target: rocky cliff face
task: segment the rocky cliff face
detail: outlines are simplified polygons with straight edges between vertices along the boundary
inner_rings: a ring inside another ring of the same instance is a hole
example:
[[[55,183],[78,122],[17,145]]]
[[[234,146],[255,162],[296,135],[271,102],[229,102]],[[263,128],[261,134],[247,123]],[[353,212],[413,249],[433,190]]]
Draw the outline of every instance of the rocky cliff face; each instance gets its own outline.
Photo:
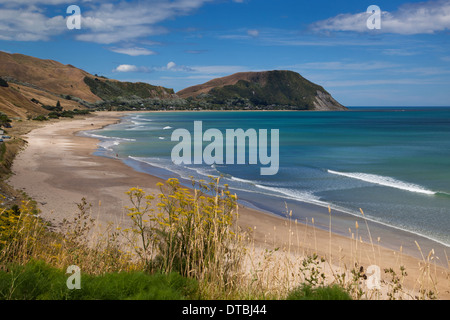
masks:
[[[321,91],[318,90],[317,93],[316,97],[316,101],[314,103],[315,110],[320,111],[332,111],[347,110],[347,108],[343,106],[339,103],[329,94],[325,92]]]

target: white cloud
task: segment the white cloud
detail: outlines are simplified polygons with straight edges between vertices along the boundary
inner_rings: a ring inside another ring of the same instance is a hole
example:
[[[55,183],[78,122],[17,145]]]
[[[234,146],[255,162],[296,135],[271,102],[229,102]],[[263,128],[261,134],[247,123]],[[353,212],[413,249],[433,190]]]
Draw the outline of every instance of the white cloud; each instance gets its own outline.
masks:
[[[166,68],[169,70],[170,70],[176,67],[176,64],[174,62],[170,62],[168,63]]]
[[[147,67],[141,66],[131,65],[127,64],[124,64],[120,65],[113,70],[113,72],[120,72],[125,73],[130,72],[149,73],[153,71],[152,69]]]
[[[127,41],[148,36],[160,34],[167,32],[164,28],[148,26],[149,27],[141,26],[127,26],[122,28],[118,27],[110,29],[112,30],[98,32],[97,30],[76,36],[76,39],[81,41],[92,42],[103,44],[110,44],[117,43],[123,41]]]
[[[154,71],[165,72],[165,71],[178,72],[192,72],[192,69],[189,67],[181,65],[180,66],[175,63],[176,62],[170,61],[164,66],[159,67],[155,67],[151,68],[153,72]]]
[[[385,33],[389,33],[409,35],[418,34],[431,34],[442,31],[450,30],[450,1],[446,0],[437,0],[411,4],[406,4],[402,6],[395,12],[390,12],[382,11],[381,16],[381,30],[369,30],[367,27],[367,20],[371,14],[366,12],[354,14],[341,14],[323,21],[316,22],[309,27],[316,31],[327,32],[340,31],[371,32],[375,31]]]
[[[60,34],[67,30],[65,20],[65,18],[61,16],[57,16],[49,18],[44,15],[36,8],[32,8],[24,11],[12,9],[0,9],[0,40],[19,41],[34,41],[49,40],[52,36]]]
[[[173,72],[193,72],[195,71],[191,68],[186,66],[178,66],[175,62],[171,61],[172,62],[168,62],[165,66],[157,67],[149,67],[132,65],[126,64],[122,64],[117,67],[112,71],[115,72],[124,72],[122,73],[131,72],[147,73],[154,72],[164,72],[168,71]]]
[[[166,66],[162,67],[155,67],[151,69],[154,71],[161,71],[184,72],[194,74],[196,74],[191,77],[209,77],[212,75],[229,75],[234,73],[248,71],[249,68],[241,66],[212,65],[208,66],[191,66],[177,65],[175,62],[171,61]]]
[[[157,53],[151,50],[150,50],[143,48],[138,47],[134,47],[132,48],[110,48],[109,50],[114,52],[131,56],[154,55],[158,54]]]
[[[162,73],[158,81],[154,82],[163,85],[172,87],[174,84],[183,82],[183,85],[175,85],[179,89],[196,84],[200,81],[205,82],[217,78],[240,72],[249,71],[249,68],[241,66],[223,66],[219,65],[205,66],[187,66],[177,65],[175,62],[171,61],[163,66],[148,67],[124,64],[120,65],[113,70],[113,72],[128,73]],[[135,79],[130,81],[134,82],[138,80]],[[173,83],[170,82],[172,79]]]
[[[170,19],[189,14],[206,3],[215,0],[169,0],[145,1],[123,1],[111,3],[101,0],[94,1],[90,0],[79,0],[82,20],[81,29],[74,33],[76,40],[107,44],[117,43],[123,41],[130,41],[154,35],[166,33],[168,31],[157,24]],[[53,17],[46,16],[47,7],[66,4],[70,6],[70,2],[66,0],[22,0],[12,1],[0,0],[0,40],[11,40],[30,41],[49,40],[54,36],[68,31],[66,25],[66,13]]]
[[[116,72],[134,72],[138,71],[138,67],[134,65],[133,65],[124,64],[120,65],[113,70]]]
[[[10,7],[15,7],[23,5],[52,5],[67,4],[68,7],[70,5],[70,1],[64,0],[16,0],[12,1],[8,0],[0,0],[0,4],[4,4],[9,6]],[[82,1],[77,1],[80,2],[90,2],[90,0],[80,0]]]
[[[259,31],[255,29],[250,29],[252,30],[248,30],[247,33],[250,36],[254,37],[258,37],[259,35]]]
[[[87,33],[77,37],[78,40],[109,44],[124,41],[128,41],[153,35],[162,34],[168,31],[164,28],[157,25],[166,20],[179,16],[190,14],[196,9],[200,8],[203,4],[213,0],[160,0],[158,1],[146,2],[142,1],[128,2],[121,2],[117,4],[108,3],[104,3],[87,12],[82,13],[83,18],[82,21],[83,28],[87,29]]]

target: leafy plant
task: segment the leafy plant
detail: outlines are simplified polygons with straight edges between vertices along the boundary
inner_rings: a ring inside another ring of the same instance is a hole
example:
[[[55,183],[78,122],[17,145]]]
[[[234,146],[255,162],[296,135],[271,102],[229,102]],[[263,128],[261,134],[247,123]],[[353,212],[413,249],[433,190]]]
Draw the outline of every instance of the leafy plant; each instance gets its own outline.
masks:
[[[314,254],[303,259],[300,268],[300,270],[304,277],[305,281],[309,286],[314,287],[323,285],[326,277],[324,272],[322,270],[321,265],[326,261],[322,258],[319,258],[317,254]]]
[[[175,271],[185,276],[208,282],[212,279],[225,286],[231,285],[233,272],[239,267],[242,248],[239,244],[241,239],[239,232],[233,225],[236,215],[236,197],[230,193],[227,188],[223,189],[219,188],[218,180],[213,180],[209,183],[200,182],[193,194],[176,179],[169,179],[165,184],[159,183],[161,193],[156,196],[148,195],[140,188],[133,188],[127,193],[133,206],[128,208],[128,215],[133,222],[133,227],[129,231],[139,239],[140,246],[135,247],[137,254],[143,259],[149,270],[160,270],[166,273]],[[158,199],[155,210],[151,207],[153,199]]]

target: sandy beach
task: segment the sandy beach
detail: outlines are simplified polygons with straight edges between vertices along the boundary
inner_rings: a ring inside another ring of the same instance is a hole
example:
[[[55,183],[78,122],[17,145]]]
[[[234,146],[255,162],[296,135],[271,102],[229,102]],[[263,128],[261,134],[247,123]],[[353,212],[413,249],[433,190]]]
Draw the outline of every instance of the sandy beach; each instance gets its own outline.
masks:
[[[92,216],[104,224],[111,223],[120,224],[124,219],[124,208],[128,203],[126,192],[129,188],[138,186],[150,193],[159,193],[155,183],[163,181],[148,174],[135,171],[120,160],[93,155],[97,148],[98,140],[78,135],[80,131],[97,129],[119,121],[124,114],[119,112],[98,112],[84,119],[65,120],[51,123],[30,132],[25,138],[28,142],[27,148],[19,153],[13,164],[13,174],[8,182],[16,189],[22,190],[39,203],[43,218],[58,226],[64,218],[71,218],[77,211],[77,205],[84,197],[92,206]],[[330,233],[326,231],[245,207],[240,207],[239,224],[244,228],[253,230],[252,237],[257,247],[264,248],[278,248],[302,255],[316,251],[321,256],[331,256],[334,265],[348,265],[352,263],[356,251],[360,265],[366,267],[375,264],[382,268],[397,268],[401,265],[405,266],[409,275],[404,285],[413,289],[418,287],[416,281],[421,275],[421,261],[415,257],[375,244],[359,243],[355,252],[355,241],[347,237]],[[436,267],[433,275],[436,279],[440,299],[450,299],[450,283],[448,277],[448,269]],[[439,256],[441,262],[446,260],[446,256]],[[360,224],[360,228],[365,228],[365,224]],[[428,251],[424,253],[426,259]]]

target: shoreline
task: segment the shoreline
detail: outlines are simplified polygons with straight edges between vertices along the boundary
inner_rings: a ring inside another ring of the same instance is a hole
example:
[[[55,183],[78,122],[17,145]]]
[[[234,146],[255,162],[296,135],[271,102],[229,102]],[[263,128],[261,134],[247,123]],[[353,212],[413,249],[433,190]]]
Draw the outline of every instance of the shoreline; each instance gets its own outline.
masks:
[[[260,199],[254,198],[254,192],[248,192],[241,188],[234,189],[230,187],[231,190],[239,195],[240,203],[255,210],[279,217],[285,217],[286,212],[278,209],[283,208],[288,204],[293,206],[288,208],[289,210],[294,208],[294,218],[298,218],[303,224],[307,223],[311,218],[315,218],[316,226],[328,232],[328,207],[331,206],[333,218],[337,218],[338,225],[333,225],[333,232],[346,237],[351,237],[351,233],[347,231],[354,228],[356,220],[361,225],[369,224],[371,230],[375,231],[375,240],[379,235],[386,247],[393,250],[401,250],[417,258],[421,258],[421,254],[418,250],[415,242],[417,241],[423,250],[427,252],[435,250],[440,257],[446,256],[446,252],[450,250],[450,246],[431,236],[421,234],[396,226],[389,225],[388,223],[364,216],[358,211],[353,212],[350,210],[333,206],[326,203],[317,203],[310,201],[299,199],[292,199],[288,197],[273,195],[267,195],[278,205],[268,205]],[[170,169],[135,159],[123,158],[121,160],[128,166],[137,171],[141,172],[164,179],[176,176],[187,187],[191,187],[191,181],[182,174],[170,171]],[[99,150],[96,155],[114,159],[116,158],[109,151]],[[359,234],[366,242],[370,242],[370,235],[368,231],[364,230],[359,230]],[[149,113],[170,112],[170,111],[142,111],[138,113]],[[133,112],[124,112],[123,120]],[[318,218],[318,211],[322,216],[321,222]],[[295,217],[297,212],[306,212],[299,215]],[[172,111],[176,113],[182,113],[185,111]],[[224,112],[214,110],[210,112]]]
[[[156,183],[165,181],[148,173],[138,172],[118,159],[94,155],[99,140],[93,137],[82,136],[77,133],[84,131],[99,129],[111,124],[119,122],[122,116],[136,112],[100,112],[86,118],[60,122],[53,122],[33,130],[26,135],[29,143],[25,150],[19,153],[14,161],[12,169],[13,173],[8,182],[15,188],[24,190],[27,194],[37,201],[43,217],[57,225],[65,218],[70,218],[77,210],[76,204],[84,197],[92,206],[92,216],[102,223],[122,223],[124,219],[124,207],[127,203],[126,191],[132,187],[139,186],[152,193],[158,193]],[[334,257],[342,257],[342,261],[348,261],[354,241],[348,237],[323,230],[316,226],[299,223],[293,226],[293,222],[275,214],[240,206],[240,215],[239,222],[243,228],[253,229],[253,239],[258,246],[269,248],[280,247],[295,247],[295,251],[302,253],[315,251],[325,257],[330,251]],[[419,260],[415,257],[375,244],[361,243],[360,250],[377,253],[380,261],[374,261],[368,257],[361,256],[361,264],[366,267],[376,262],[382,267],[399,267],[399,261],[406,266],[409,274],[419,273]],[[302,242],[292,243],[290,235],[293,227],[302,238]],[[445,296],[444,291],[449,289],[442,282],[441,296]],[[361,229],[365,227],[363,219],[360,223]],[[355,217],[349,218],[354,225]],[[326,210],[325,218],[328,217],[328,210]],[[440,256],[441,260],[446,257]]]

